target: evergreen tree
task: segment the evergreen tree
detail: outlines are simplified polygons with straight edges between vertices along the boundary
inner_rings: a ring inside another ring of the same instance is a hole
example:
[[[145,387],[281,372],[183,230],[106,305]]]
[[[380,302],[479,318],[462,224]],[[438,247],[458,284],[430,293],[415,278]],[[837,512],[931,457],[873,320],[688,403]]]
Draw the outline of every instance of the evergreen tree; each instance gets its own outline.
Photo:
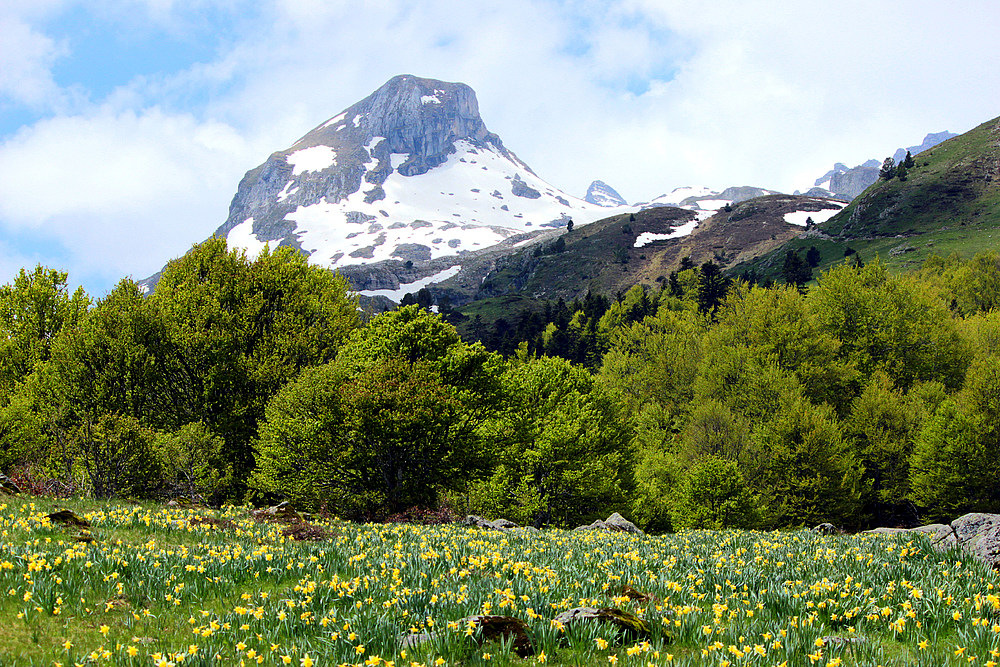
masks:
[[[818,266],[821,260],[822,256],[820,251],[814,246],[810,246],[806,254],[806,260],[810,268],[814,268]]]
[[[698,288],[697,301],[699,309],[702,313],[714,314],[721,304],[726,295],[730,281],[722,272],[720,267],[711,261],[706,261],[700,268],[698,279]]]
[[[795,286],[801,290],[812,278],[812,271],[808,263],[802,260],[802,259],[795,250],[787,250],[782,267],[782,276],[787,284]]]
[[[890,156],[884,160],[879,172],[879,180],[891,180],[896,174],[896,165],[894,159]]]

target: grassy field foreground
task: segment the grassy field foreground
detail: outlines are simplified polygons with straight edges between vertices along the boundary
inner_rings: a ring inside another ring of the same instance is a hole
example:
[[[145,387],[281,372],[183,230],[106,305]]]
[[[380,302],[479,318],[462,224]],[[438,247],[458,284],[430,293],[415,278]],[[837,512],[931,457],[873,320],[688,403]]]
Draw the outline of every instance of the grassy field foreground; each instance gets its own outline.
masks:
[[[76,542],[79,531],[52,525],[45,515],[60,505],[45,499],[0,498],[0,664],[33,665],[352,665],[408,667],[454,664],[677,665],[997,665],[1000,661],[1000,579],[991,569],[955,554],[934,554],[922,537],[822,536],[807,532],[695,532],[657,537],[559,531],[499,533],[447,526],[320,524],[329,536],[322,541],[296,542],[282,536],[282,525],[254,522],[245,508],[211,510],[70,502],[68,506],[91,521],[93,542]],[[478,613],[512,615],[525,620],[534,634],[536,655],[521,659],[501,644],[476,645],[456,620]],[[551,620],[559,611],[582,605],[630,609],[653,628],[648,640],[621,641],[606,625],[561,628]],[[401,634],[430,632],[434,639],[408,651],[398,648]]]

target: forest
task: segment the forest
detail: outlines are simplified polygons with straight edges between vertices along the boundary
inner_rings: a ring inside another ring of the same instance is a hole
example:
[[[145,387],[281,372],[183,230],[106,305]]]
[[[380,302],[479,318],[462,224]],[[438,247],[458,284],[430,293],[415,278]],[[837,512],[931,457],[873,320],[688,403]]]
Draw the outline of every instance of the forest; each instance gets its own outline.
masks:
[[[353,520],[376,521],[418,510],[508,518],[523,525],[569,527],[618,510],[652,533],[695,528],[779,528],[830,522],[847,529],[913,525],[973,511],[1000,512],[1000,256],[934,257],[912,273],[891,273],[877,261],[845,261],[806,285],[758,285],[724,278],[714,266],[685,266],[655,291],[638,286],[621,295],[589,295],[578,303],[553,305],[506,342],[464,340],[446,318],[416,304],[368,317],[343,278],[284,248],[251,259],[214,238],[169,264],[151,295],[127,279],[98,301],[70,288],[67,274],[39,266],[0,289],[0,471],[26,491],[97,498],[182,498],[213,505],[286,499],[302,508]]]

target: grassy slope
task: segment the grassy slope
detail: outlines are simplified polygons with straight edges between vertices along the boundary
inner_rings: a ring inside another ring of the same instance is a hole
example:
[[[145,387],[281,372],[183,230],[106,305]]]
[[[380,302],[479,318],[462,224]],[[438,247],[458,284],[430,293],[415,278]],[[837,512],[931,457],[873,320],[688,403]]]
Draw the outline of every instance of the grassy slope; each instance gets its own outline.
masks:
[[[763,257],[736,267],[734,273],[751,267],[762,277],[779,278],[785,252],[815,245],[823,254],[820,270],[843,260],[845,248],[857,250],[865,262],[877,256],[892,269],[918,268],[931,253],[946,256],[953,252],[968,256],[982,250],[1000,248],[1000,121],[999,117],[918,155],[905,181],[896,179],[876,182],[839,214],[820,226],[827,238],[797,238]]]

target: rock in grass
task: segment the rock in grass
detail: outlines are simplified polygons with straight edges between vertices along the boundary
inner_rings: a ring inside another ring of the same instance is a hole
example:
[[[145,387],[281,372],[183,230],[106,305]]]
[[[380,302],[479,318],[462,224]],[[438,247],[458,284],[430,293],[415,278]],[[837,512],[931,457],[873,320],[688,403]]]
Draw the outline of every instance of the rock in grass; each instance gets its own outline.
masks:
[[[11,495],[21,494],[19,486],[8,477],[2,473],[0,473],[0,493]]]
[[[594,530],[606,532],[624,532],[639,535],[644,535],[643,531],[634,524],[623,517],[619,513],[615,512],[605,520],[598,520],[589,525],[576,527],[575,531],[590,530]]]
[[[1000,567],[1000,514],[971,513],[962,516],[952,522],[950,526],[954,531],[958,543],[962,550],[977,559],[991,565],[995,568]]]
[[[821,523],[813,528],[811,531],[822,535],[834,535],[839,532],[836,526],[831,523]]]
[[[66,526],[74,526],[82,528],[91,528],[90,522],[85,519],[80,517],[70,510],[66,509],[62,509],[47,515],[47,518],[54,524],[58,524]]]
[[[255,510],[251,513],[254,520],[260,523],[264,522],[293,524],[302,523],[304,519],[294,509],[287,500],[274,506]]]
[[[462,629],[471,625],[477,630],[472,636],[481,644],[487,642],[512,642],[511,646],[514,653],[523,658],[531,656],[535,654],[534,644],[527,623],[514,617],[489,615],[474,615],[459,620],[458,624]]]
[[[490,521],[477,515],[469,515],[459,523],[463,526],[488,530],[507,531],[511,528],[516,527],[514,523],[502,518],[494,521]]]
[[[580,623],[599,623],[612,625],[625,640],[634,641],[645,639],[650,636],[650,627],[646,621],[631,613],[617,608],[606,608],[578,607],[560,613],[553,620],[568,629]]]
[[[888,534],[890,535],[902,533],[919,533],[927,535],[934,550],[939,552],[947,550],[958,544],[958,539],[955,532],[950,525],[943,524],[931,524],[914,528],[894,528],[882,527],[871,530],[865,532],[873,534]]]

